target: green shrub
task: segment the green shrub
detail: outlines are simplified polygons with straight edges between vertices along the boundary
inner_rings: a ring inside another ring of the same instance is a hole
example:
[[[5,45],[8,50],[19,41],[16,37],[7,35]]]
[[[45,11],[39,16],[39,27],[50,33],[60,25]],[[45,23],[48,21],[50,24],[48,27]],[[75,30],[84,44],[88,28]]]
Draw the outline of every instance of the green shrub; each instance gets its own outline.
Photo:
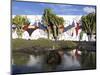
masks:
[[[60,41],[59,44],[60,48],[73,49],[77,47],[77,44],[72,41]]]

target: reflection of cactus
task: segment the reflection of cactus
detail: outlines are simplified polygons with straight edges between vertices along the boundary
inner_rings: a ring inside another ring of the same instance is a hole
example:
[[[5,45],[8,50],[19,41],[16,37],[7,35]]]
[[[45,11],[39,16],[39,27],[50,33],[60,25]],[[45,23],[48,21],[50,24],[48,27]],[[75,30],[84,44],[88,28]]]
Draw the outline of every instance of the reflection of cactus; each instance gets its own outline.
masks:
[[[82,52],[81,61],[82,67],[85,68],[96,68],[96,56],[95,52],[87,52],[86,50]]]
[[[46,61],[47,65],[54,67],[55,66],[60,64],[61,62],[61,57],[58,53],[58,52],[53,51],[51,52],[47,55],[46,56]]]
[[[88,54],[87,61],[85,62],[86,66],[88,66],[90,68],[95,68],[96,66],[96,62],[95,53],[91,52]]]

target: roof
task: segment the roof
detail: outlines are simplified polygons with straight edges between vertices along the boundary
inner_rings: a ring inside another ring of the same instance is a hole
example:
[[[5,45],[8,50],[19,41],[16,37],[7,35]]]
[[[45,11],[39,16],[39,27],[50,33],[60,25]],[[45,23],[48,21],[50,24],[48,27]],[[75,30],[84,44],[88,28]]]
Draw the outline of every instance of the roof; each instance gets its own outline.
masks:
[[[43,24],[40,23],[42,22],[38,22],[38,25],[40,29],[45,30],[48,28]]]
[[[34,30],[35,29],[29,28],[28,27],[27,31],[29,34],[30,37],[31,35]]]
[[[65,32],[74,27],[75,27],[75,22],[73,20],[72,24],[64,28],[64,32]]]

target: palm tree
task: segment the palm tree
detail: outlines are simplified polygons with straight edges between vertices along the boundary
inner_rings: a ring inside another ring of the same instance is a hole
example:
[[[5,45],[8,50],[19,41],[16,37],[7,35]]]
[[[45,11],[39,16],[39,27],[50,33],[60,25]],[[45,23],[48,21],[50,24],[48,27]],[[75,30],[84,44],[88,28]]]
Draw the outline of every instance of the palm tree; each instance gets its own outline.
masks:
[[[24,25],[29,25],[30,23],[27,17],[25,16],[16,15],[12,20],[12,24],[16,25],[17,29],[17,33],[19,38],[21,37],[22,33],[22,29]]]
[[[82,16],[81,20],[82,24],[82,30],[86,33],[88,34],[88,40],[91,41],[92,41],[92,37],[95,32],[96,34],[96,13],[91,13],[85,16]]]

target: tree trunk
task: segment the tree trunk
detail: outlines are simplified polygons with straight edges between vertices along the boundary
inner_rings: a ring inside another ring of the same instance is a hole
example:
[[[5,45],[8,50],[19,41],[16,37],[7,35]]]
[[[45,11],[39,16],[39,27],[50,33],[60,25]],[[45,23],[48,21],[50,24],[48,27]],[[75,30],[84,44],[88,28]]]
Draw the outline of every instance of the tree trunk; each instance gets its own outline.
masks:
[[[54,38],[56,42],[57,40],[57,28],[58,27],[54,26]]]
[[[89,34],[88,37],[88,41],[93,41],[93,34]]]
[[[47,29],[48,35],[48,39],[50,39],[50,27],[48,25]]]
[[[17,32],[18,38],[22,38],[22,27],[18,27],[17,30]]]

